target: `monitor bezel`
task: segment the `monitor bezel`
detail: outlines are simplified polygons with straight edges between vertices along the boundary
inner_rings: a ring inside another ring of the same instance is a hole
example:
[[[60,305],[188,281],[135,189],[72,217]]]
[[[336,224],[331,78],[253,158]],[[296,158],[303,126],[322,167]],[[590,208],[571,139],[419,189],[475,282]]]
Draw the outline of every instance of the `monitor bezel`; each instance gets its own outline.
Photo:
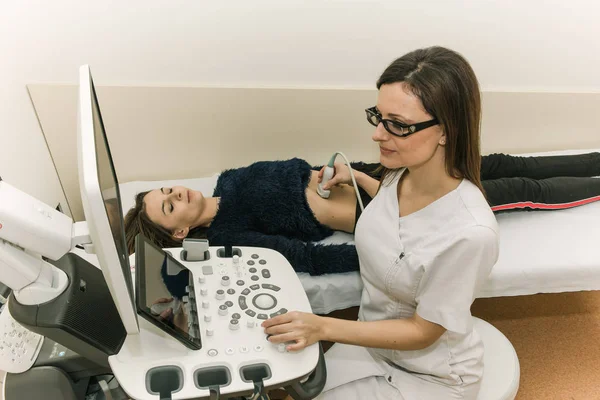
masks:
[[[137,313],[149,322],[170,335],[192,350],[200,350],[202,347],[201,337],[195,338],[179,328],[170,325],[154,317],[147,305],[146,290],[146,271],[145,267],[146,257],[145,246],[148,245],[161,253],[172,262],[182,269],[187,270],[191,277],[193,273],[169,253],[157,246],[141,234],[138,234],[135,239],[136,289],[136,307]]]
[[[95,95],[94,85],[89,66],[84,64],[80,69],[78,116],[78,159],[79,179],[83,209],[95,252],[102,270],[103,274],[124,326],[128,334],[137,334],[139,330],[137,315],[135,311],[133,287],[129,290],[114,241],[104,202],[98,177],[98,170],[96,152],[96,139],[94,127],[93,108],[93,102],[96,102],[99,114],[100,108]]]

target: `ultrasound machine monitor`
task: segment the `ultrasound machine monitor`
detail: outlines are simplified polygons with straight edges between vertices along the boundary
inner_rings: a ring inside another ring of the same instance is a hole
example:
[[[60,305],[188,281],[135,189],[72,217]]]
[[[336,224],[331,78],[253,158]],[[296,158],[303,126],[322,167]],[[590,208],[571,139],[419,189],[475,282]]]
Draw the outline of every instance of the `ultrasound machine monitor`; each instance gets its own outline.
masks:
[[[106,281],[127,333],[135,333],[139,332],[136,314],[134,308],[133,289],[129,259],[125,238],[123,216],[118,181],[113,162],[89,66],[85,65],[80,68],[79,96],[78,145],[79,178],[81,189],[82,203],[92,242]]]

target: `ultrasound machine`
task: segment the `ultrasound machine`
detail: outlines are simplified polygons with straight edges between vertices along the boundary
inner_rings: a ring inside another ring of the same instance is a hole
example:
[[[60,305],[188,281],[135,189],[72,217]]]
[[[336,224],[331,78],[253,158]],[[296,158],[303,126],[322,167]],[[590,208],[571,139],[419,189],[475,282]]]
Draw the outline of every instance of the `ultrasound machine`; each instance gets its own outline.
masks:
[[[288,352],[285,346],[270,343],[260,325],[263,320],[294,310],[311,312],[309,301],[293,268],[281,254],[271,249],[235,246],[216,247],[201,239],[186,240],[181,248],[160,249],[140,234],[136,239],[135,254],[130,257],[126,249],[119,187],[89,67],[83,65],[80,69],[78,130],[79,179],[86,222],[73,223],[70,218],[0,180],[0,281],[7,285],[0,318],[0,369],[8,372],[4,382],[3,396],[6,400],[21,399],[211,399],[259,396],[274,388],[283,388],[295,399],[312,399],[322,391],[326,377],[325,365],[320,344],[313,344],[298,352]],[[96,253],[98,269],[86,253]],[[90,392],[91,384],[99,389]]]

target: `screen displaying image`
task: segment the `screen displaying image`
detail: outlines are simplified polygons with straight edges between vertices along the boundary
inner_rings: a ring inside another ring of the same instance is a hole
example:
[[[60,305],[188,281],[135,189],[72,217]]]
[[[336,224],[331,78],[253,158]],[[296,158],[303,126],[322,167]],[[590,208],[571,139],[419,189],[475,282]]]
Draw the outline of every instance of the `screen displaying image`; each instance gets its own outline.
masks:
[[[185,296],[189,295],[188,288],[193,286],[193,277],[189,270],[170,255],[146,240],[140,235],[137,243],[136,252],[138,259],[136,267],[138,296],[137,301],[138,309],[146,319],[150,318],[157,326],[163,328],[169,327],[178,339],[182,338],[195,343],[200,343],[199,330],[193,327],[197,322],[196,312],[190,312],[183,300]]]
[[[156,318],[160,319],[189,334],[188,323],[190,319],[182,300],[187,295],[186,288],[190,283],[191,273],[179,263],[165,253],[159,252],[153,247],[146,242],[146,272],[145,276],[146,294],[146,306]]]
[[[91,90],[93,99],[92,104],[92,111],[94,128],[98,177],[102,196],[111,231],[129,294],[131,299],[133,299],[133,289],[130,269],[129,256],[125,242],[124,227],[118,181],[107,140],[103,122],[97,100],[94,86],[92,83]]]

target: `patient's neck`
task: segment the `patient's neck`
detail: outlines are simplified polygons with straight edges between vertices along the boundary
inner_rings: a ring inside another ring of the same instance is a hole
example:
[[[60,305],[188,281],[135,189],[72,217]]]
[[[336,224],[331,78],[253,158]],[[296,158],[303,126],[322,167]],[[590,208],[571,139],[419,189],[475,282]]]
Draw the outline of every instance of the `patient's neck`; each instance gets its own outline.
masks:
[[[199,227],[197,226],[205,227],[209,227],[217,214],[220,197],[211,197],[207,198],[204,198],[202,209],[202,211],[198,218],[194,227]]]

